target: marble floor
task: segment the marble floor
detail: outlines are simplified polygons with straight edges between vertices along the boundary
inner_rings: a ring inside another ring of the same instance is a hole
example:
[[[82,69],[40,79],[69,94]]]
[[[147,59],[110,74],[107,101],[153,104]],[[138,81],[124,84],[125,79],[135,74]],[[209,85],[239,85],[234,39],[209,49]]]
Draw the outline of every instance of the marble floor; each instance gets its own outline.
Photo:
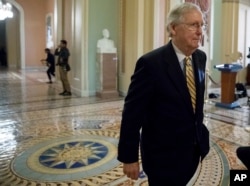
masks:
[[[111,99],[104,99],[96,97],[83,98],[75,95],[69,96],[63,96],[57,95],[62,91],[60,82],[55,80],[53,84],[46,84],[47,78],[45,70],[13,71],[0,68],[0,182],[0,186],[119,186],[147,186],[147,177],[141,171],[140,178],[136,181],[132,181],[123,175],[121,165],[116,159],[117,146],[119,135],[119,126],[124,97],[119,97]],[[204,121],[211,134],[211,149],[201,167],[193,185],[198,186],[224,186],[229,185],[229,169],[247,169],[235,155],[236,147],[250,145],[249,118],[249,108],[244,100],[240,102],[241,107],[233,109],[226,109],[215,106],[216,100],[207,100],[204,111],[206,116]],[[218,89],[211,89],[208,91],[218,91]]]

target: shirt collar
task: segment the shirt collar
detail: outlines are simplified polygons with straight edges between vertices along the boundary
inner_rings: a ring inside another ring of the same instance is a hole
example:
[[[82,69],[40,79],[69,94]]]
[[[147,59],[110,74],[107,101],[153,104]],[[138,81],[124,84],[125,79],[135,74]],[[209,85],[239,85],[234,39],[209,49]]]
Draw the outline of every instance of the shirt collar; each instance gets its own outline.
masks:
[[[178,60],[180,63],[184,61],[182,60],[186,57],[176,45],[172,42],[173,47],[177,56]]]

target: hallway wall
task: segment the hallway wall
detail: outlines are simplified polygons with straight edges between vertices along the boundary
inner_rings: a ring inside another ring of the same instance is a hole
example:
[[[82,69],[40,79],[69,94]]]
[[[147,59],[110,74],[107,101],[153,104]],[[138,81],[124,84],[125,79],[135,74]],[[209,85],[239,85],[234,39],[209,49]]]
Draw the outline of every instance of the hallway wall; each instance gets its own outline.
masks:
[[[118,7],[119,1],[115,0],[107,0],[103,1],[95,0],[88,0],[84,1],[80,0],[57,0],[57,12],[55,12],[57,18],[57,29],[56,27],[57,43],[63,38],[68,41],[68,47],[70,51],[71,55],[69,60],[72,67],[72,69],[69,74],[69,78],[72,86],[72,90],[78,95],[83,96],[94,96],[96,93],[96,54],[97,50],[96,46],[98,39],[102,38],[102,29],[107,28],[110,32],[110,37],[114,42],[116,46],[118,42],[118,29],[119,27],[118,22],[119,16]],[[59,38],[60,34],[62,36]]]
[[[209,69],[209,73],[217,83],[218,82],[220,81],[220,73],[218,70],[214,69],[214,65],[220,64],[224,62],[221,61],[221,49],[223,44],[221,41],[221,37],[222,23],[221,25],[222,19],[222,1],[212,1],[211,12],[211,28],[210,33],[211,31],[211,44],[210,42],[211,55],[209,56],[211,61],[210,67]]]
[[[20,68],[21,64],[20,57],[20,44],[19,25],[19,20],[17,16],[13,17],[15,18],[9,19],[6,23],[6,45],[7,53],[8,67],[11,68]],[[15,15],[17,15],[16,13]]]
[[[78,0],[15,0],[23,9],[24,14],[25,40],[25,69],[36,68],[41,68],[40,59],[45,57],[44,49],[46,45],[46,17],[49,13],[53,16],[54,24],[53,33],[55,47],[62,38],[68,40],[68,46],[71,52],[70,62],[72,67],[69,75],[72,88],[78,95],[85,96],[93,96],[96,92],[96,41],[102,37],[102,29],[107,28],[110,32],[110,38],[114,41],[118,51],[118,89],[121,95],[125,95],[127,91],[131,76],[134,70],[135,64],[138,58],[145,53],[163,44],[157,36],[165,37],[164,42],[168,42],[168,38],[165,34],[165,28],[161,25],[165,25],[165,20],[169,9],[179,3],[184,2],[181,0],[176,1],[162,0],[147,1],[139,0],[128,1],[118,0],[84,0],[86,1]],[[223,62],[222,56],[223,54],[222,49],[228,47],[222,39],[222,26],[221,22],[231,24],[231,21],[221,19],[222,15],[222,3],[226,0],[214,1],[212,8],[213,17],[211,21],[211,28],[210,32],[212,35],[204,39],[204,46],[200,48],[208,54],[208,63],[213,77],[220,78],[220,73],[215,69],[213,69],[213,65]],[[21,38],[9,36],[11,43],[15,43],[16,51],[20,48],[20,43],[16,42]],[[9,29],[17,31],[20,23],[17,18],[16,21]],[[20,61],[12,63],[20,68]],[[165,16],[161,20],[154,18],[158,16]],[[19,58],[18,54],[13,56]],[[159,14],[159,6],[161,12]]]
[[[26,54],[25,52],[26,59],[25,64],[27,68],[38,67],[36,66],[41,66],[40,59],[44,58],[45,39],[45,27],[46,1],[42,0],[38,0],[34,1],[30,0],[17,0],[17,4],[18,3],[23,7],[25,14],[24,16],[25,20],[25,42]]]
[[[114,41],[116,47],[118,47],[119,21],[120,17],[119,16],[119,1],[117,0],[107,0],[103,1],[97,0],[89,0],[89,7],[88,28],[88,64],[89,62],[88,68],[89,74],[88,72],[89,89],[92,95],[96,90],[96,78],[98,78],[96,75],[96,65],[97,57],[96,59],[97,49],[97,41],[102,38],[103,38],[102,31],[105,28],[109,30],[110,34],[110,39]]]
[[[130,83],[130,78],[134,71],[136,62],[140,56],[159,46],[163,45],[166,40],[165,27],[166,19],[166,15],[161,19],[153,19],[161,13],[166,13],[167,0],[147,1],[137,0],[132,1],[121,1],[122,24],[120,28],[121,38],[120,42],[121,52],[119,55],[119,75],[118,79],[119,83],[119,91],[121,95],[126,95],[128,87]],[[161,12],[155,11],[160,6],[162,7]],[[155,37],[157,34],[163,41],[158,40],[159,38]]]
[[[249,1],[241,0],[242,1],[221,0],[216,1],[211,1],[211,19],[210,34],[209,41],[210,39],[209,48],[210,52],[208,56],[208,60],[210,61],[210,65],[208,67],[209,73],[215,82],[220,84],[221,72],[214,68],[215,65],[228,63],[235,62],[233,55],[238,51],[243,53],[243,59],[242,61],[245,68],[246,61],[245,56],[245,49],[244,42],[249,43],[247,38],[249,34],[244,34],[246,33],[245,27],[247,20],[245,16],[245,11],[243,14],[240,10],[242,6],[249,8]],[[246,69],[242,69],[237,77],[237,81],[245,83]]]

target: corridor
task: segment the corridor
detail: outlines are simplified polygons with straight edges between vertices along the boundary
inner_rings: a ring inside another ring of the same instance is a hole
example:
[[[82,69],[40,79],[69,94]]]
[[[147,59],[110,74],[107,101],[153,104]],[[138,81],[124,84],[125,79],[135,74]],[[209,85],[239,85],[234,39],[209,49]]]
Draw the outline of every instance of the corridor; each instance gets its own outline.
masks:
[[[141,172],[140,179],[134,182],[128,179],[123,175],[121,164],[116,160],[117,146],[119,135],[119,127],[124,97],[109,99],[103,99],[96,97],[91,97],[85,98],[74,95],[70,96],[62,96],[58,95],[62,90],[60,81],[55,81],[51,84],[47,84],[47,76],[45,71],[29,70],[11,71],[0,69],[0,183],[1,186],[26,186],[30,185],[35,186],[68,186],[147,186],[147,181],[146,176]],[[204,122],[210,131],[211,137],[210,139],[211,147],[209,154],[205,159],[198,174],[194,184],[196,186],[225,186],[229,184],[229,169],[246,169],[245,167],[236,156],[235,151],[238,146],[250,145],[250,133],[248,132],[249,120],[249,109],[246,103],[243,103],[241,107],[232,110],[215,107],[213,100],[208,100],[205,106],[205,117]]]

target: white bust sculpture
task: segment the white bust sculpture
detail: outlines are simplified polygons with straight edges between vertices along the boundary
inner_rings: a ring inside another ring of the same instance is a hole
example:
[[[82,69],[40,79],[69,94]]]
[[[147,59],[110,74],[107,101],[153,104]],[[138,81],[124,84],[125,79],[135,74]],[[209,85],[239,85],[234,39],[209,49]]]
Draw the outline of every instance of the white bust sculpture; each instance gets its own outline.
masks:
[[[102,34],[103,34],[103,38],[98,40],[97,45],[97,51],[100,53],[116,53],[116,49],[114,43],[114,41],[110,39],[109,38],[109,30],[107,29],[103,29]]]

